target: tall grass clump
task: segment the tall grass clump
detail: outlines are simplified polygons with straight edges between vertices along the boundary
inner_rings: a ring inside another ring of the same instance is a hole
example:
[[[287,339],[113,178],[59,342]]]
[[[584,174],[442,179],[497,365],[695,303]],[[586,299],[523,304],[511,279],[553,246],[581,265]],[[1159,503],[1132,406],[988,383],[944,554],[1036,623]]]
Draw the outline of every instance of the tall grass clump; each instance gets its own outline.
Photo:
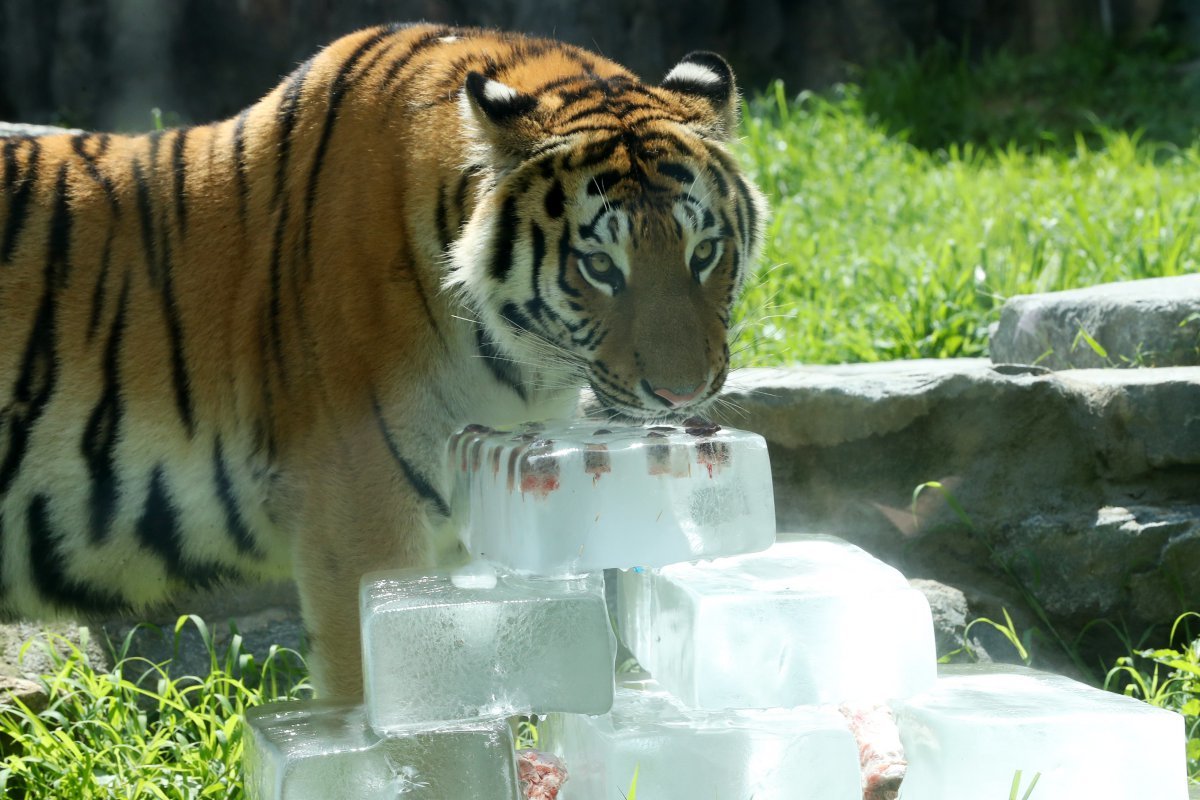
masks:
[[[273,699],[307,695],[302,659],[293,651],[272,647],[262,660],[242,650],[241,639],[236,633],[220,653],[206,625],[196,617],[183,617],[175,628],[176,640],[185,624],[196,625],[210,654],[210,672],[199,676],[173,676],[165,664],[127,656],[136,628],[117,650],[115,666],[110,670],[92,664],[83,649],[49,633],[25,646],[44,648],[53,661],[53,671],[39,677],[48,694],[48,707],[36,713],[21,704],[0,714],[0,796],[7,798],[53,798],[57,800],[127,799],[190,800],[194,798],[242,799],[242,717],[246,708]]]
[[[1200,148],[1148,143],[1138,135],[1097,127],[1098,147],[1080,133],[1068,147],[1033,152],[1014,145],[1000,149],[967,143],[933,151],[918,148],[867,115],[858,88],[844,85],[828,96],[806,93],[792,97],[780,83],[749,103],[738,148],[743,165],[767,194],[772,209],[763,261],[742,302],[740,336],[735,348],[743,365],[858,362],[906,358],[984,356],[988,329],[1006,298],[1023,293],[1054,291],[1112,281],[1194,273],[1200,258],[1196,211],[1200,208]]]

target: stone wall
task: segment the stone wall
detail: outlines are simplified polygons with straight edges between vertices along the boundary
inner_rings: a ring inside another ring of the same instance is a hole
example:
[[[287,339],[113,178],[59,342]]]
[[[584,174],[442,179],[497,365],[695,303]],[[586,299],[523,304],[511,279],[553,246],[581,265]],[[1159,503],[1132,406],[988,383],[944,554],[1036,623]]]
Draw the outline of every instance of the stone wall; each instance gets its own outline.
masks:
[[[770,0],[616,0],[610,3],[574,3],[563,0],[211,0],[6,0],[0,7],[0,119],[61,124],[103,129],[144,129],[150,126],[150,108],[162,108],[169,122],[202,122],[231,115],[260,96],[323,43],[351,30],[378,22],[420,20],[502,27],[553,36],[604,52],[653,80],[689,49],[714,49],[728,55],[746,86],[758,87],[779,76],[794,88],[823,85],[845,76],[847,63],[872,63],[924,48],[939,40],[968,43],[976,50],[1006,46],[1021,50],[1050,50],[1091,31],[1134,40],[1157,22],[1182,32],[1198,13],[1187,0]]]

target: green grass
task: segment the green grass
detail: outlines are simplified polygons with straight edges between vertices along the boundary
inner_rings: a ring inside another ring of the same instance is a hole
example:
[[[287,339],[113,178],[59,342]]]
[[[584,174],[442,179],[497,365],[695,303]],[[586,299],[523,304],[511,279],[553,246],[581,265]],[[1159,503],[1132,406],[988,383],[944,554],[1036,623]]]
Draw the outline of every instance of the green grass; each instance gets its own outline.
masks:
[[[1078,132],[1097,144],[1103,144],[1097,128],[1143,133],[1148,140],[1188,145],[1200,132],[1200,53],[1159,29],[1135,44],[1120,45],[1100,37],[1087,38],[1036,58],[1000,51],[973,58],[964,57],[962,49],[944,42],[915,55],[855,73],[865,110],[892,131],[904,133],[908,141],[921,148],[934,150],[965,142],[1004,148],[1012,142],[1029,151],[1073,146]]]
[[[1040,149],[962,144],[931,152],[911,144],[866,111],[861,90],[847,85],[827,96],[790,94],[778,83],[772,91],[751,101],[738,148],[743,164],[768,194],[772,211],[763,263],[741,302],[738,366],[986,355],[988,325],[997,320],[1003,300],[1016,294],[1059,290],[1111,281],[1194,273],[1200,257],[1196,212],[1200,209],[1200,145],[1178,146],[1148,141],[1136,134],[1095,127],[1062,147]]]
[[[184,616],[176,627],[176,635],[186,623],[198,627],[210,655],[210,674],[196,677],[168,676],[166,666],[124,656],[130,646],[128,638],[118,650],[116,667],[108,671],[90,663],[84,652],[64,640],[47,635],[26,646],[44,648],[54,658],[55,670],[40,677],[49,694],[48,708],[36,714],[23,707],[0,715],[0,796],[7,798],[53,798],[57,800],[89,800],[103,798],[177,800],[196,798],[241,799],[242,715],[246,708],[273,699],[308,695],[302,659],[292,651],[273,648],[261,660],[242,650],[240,637],[235,634],[225,650],[219,654],[203,621]]]

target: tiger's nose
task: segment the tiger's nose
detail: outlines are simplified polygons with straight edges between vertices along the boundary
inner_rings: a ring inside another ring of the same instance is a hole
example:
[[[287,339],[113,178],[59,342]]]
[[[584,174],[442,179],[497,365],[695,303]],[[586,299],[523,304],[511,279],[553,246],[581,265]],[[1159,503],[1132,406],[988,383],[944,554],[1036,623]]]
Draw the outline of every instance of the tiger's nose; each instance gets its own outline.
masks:
[[[661,398],[672,408],[677,408],[693,400],[700,395],[708,381],[702,381],[689,389],[682,389],[678,387],[670,388],[651,388],[651,392],[655,395]]]

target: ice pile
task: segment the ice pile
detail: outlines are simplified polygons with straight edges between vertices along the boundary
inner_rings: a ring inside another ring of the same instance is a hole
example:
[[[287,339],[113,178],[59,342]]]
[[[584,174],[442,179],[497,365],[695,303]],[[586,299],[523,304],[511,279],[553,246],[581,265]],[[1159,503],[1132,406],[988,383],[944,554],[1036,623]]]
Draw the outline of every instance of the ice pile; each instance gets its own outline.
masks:
[[[901,800],[959,800],[963,797],[1008,797],[1017,771],[1021,772],[1019,798],[1037,778],[1032,798],[1055,798],[1187,800],[1184,719],[1175,713],[1059,676],[1020,667],[993,665],[945,666],[933,689],[895,704],[901,739],[910,765],[900,793]]]
[[[449,440],[447,461],[453,477],[455,502],[468,552],[521,572],[550,576],[591,572],[609,568],[652,567],[684,561],[763,550],[774,541],[775,527],[773,495],[766,444],[761,436],[692,419],[683,425],[621,426],[587,422],[527,425],[510,432],[471,425]]]
[[[760,437],[692,420],[680,426],[621,426],[579,422],[527,426],[507,432],[469,425],[447,445],[456,522],[467,551],[481,559],[451,572],[399,571],[366,576],[360,589],[366,704],[352,708],[311,702],[267,706],[247,713],[246,787],[249,800],[390,798],[608,800],[632,794],[655,800],[716,797],[764,800],[853,800],[892,796],[905,768],[887,703],[894,707],[909,765],[900,793],[907,800],[1008,796],[1015,770],[1043,773],[1035,796],[1185,800],[1181,717],[1057,678],[1024,672],[936,672],[931,610],[897,571],[832,535],[793,536],[775,543],[773,501],[766,447]],[[615,644],[600,571],[616,569],[617,631],[651,676],[614,687]],[[508,715],[548,712],[539,736],[562,762],[543,756],[514,758]]]

